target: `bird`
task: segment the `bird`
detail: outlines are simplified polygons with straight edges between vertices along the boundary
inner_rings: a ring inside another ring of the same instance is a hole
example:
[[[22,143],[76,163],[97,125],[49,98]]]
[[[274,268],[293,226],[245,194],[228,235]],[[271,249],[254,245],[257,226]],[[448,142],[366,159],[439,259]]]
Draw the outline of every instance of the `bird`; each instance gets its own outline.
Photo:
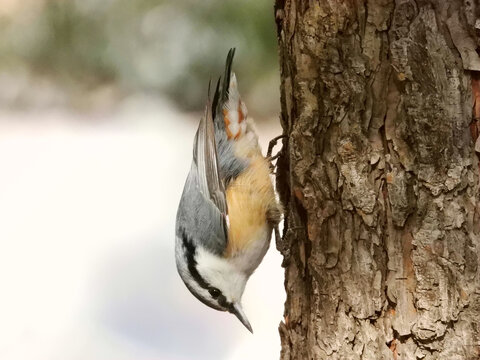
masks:
[[[200,301],[213,309],[234,314],[247,329],[254,333],[241,304],[241,299],[248,279],[259,265],[268,250],[273,229],[277,229],[283,212],[272,182],[272,169],[270,159],[262,155],[254,122],[248,116],[246,105],[241,99],[235,74],[232,70],[235,48],[228,51],[223,78],[218,79],[212,101],[210,98],[210,84],[204,113],[200,120],[193,144],[193,158],[177,211],[175,231],[175,256],[178,273],[189,291]]]

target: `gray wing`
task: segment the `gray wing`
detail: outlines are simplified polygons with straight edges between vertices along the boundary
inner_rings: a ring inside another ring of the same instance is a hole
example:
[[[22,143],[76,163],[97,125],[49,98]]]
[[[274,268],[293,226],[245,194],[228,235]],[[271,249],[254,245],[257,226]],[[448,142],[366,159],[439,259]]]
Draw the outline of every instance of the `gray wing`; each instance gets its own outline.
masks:
[[[178,238],[187,237],[213,252],[219,254],[223,253],[228,243],[228,235],[227,218],[228,212],[224,186],[241,174],[248,165],[248,160],[236,158],[232,145],[232,141],[228,140],[226,133],[222,108],[224,103],[228,97],[228,91],[232,65],[235,49],[230,49],[226,60],[223,84],[220,78],[217,83],[212,103],[208,102],[204,117],[201,120],[195,137],[192,167],[187,178],[177,214],[177,221],[176,230]]]
[[[177,236],[187,236],[191,240],[212,252],[218,254],[224,253],[228,240],[228,229],[226,220],[228,212],[223,181],[220,177],[213,121],[209,103],[204,116],[201,120],[195,138],[192,166],[185,185],[177,215]]]
[[[209,103],[206,108],[204,117],[201,120],[195,138],[193,159],[197,166],[199,191],[207,198],[209,198],[222,214],[225,216],[227,215],[227,208],[224,185],[220,175],[217,154],[213,119]]]

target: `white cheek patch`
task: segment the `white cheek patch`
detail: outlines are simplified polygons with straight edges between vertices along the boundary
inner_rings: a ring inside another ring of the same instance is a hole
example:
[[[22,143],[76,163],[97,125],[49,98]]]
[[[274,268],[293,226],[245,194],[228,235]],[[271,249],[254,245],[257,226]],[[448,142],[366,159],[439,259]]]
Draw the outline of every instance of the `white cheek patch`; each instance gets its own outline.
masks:
[[[228,302],[235,302],[240,300],[244,290],[247,279],[247,276],[242,272],[237,269],[233,263],[222,257],[214,255],[203,249],[199,249],[197,256],[197,268],[201,276],[212,286],[219,289],[225,297]]]

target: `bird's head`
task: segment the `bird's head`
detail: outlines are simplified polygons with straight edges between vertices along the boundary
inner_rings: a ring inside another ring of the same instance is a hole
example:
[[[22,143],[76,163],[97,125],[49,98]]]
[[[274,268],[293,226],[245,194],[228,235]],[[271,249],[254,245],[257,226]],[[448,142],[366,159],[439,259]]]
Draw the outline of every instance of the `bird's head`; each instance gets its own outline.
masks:
[[[233,263],[221,255],[214,254],[200,246],[195,246],[195,242],[186,238],[181,238],[177,237],[176,246],[176,259],[177,269],[186,286],[193,295],[204,304],[214,309],[221,311],[227,311],[235,315],[250,332],[253,332],[250,324],[241,306],[241,298],[244,291],[248,276],[241,271],[237,270]]]

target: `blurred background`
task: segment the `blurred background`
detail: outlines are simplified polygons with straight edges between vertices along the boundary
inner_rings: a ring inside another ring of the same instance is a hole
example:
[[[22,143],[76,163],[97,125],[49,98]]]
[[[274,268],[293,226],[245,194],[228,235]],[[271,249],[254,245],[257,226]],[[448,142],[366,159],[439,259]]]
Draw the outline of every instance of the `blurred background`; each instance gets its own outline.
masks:
[[[244,308],[254,329],[252,336],[234,316],[207,308],[188,292],[176,272],[174,260],[174,225],[177,206],[191,159],[193,137],[205,101],[208,81],[221,75],[228,48],[237,47],[234,67],[250,116],[256,120],[264,150],[269,139],[279,134],[279,80],[272,0],[169,0],[0,0],[0,360],[95,360],[278,359],[280,349],[278,325],[282,317],[284,297],[281,258],[273,244],[264,261],[248,283],[243,299]]]

